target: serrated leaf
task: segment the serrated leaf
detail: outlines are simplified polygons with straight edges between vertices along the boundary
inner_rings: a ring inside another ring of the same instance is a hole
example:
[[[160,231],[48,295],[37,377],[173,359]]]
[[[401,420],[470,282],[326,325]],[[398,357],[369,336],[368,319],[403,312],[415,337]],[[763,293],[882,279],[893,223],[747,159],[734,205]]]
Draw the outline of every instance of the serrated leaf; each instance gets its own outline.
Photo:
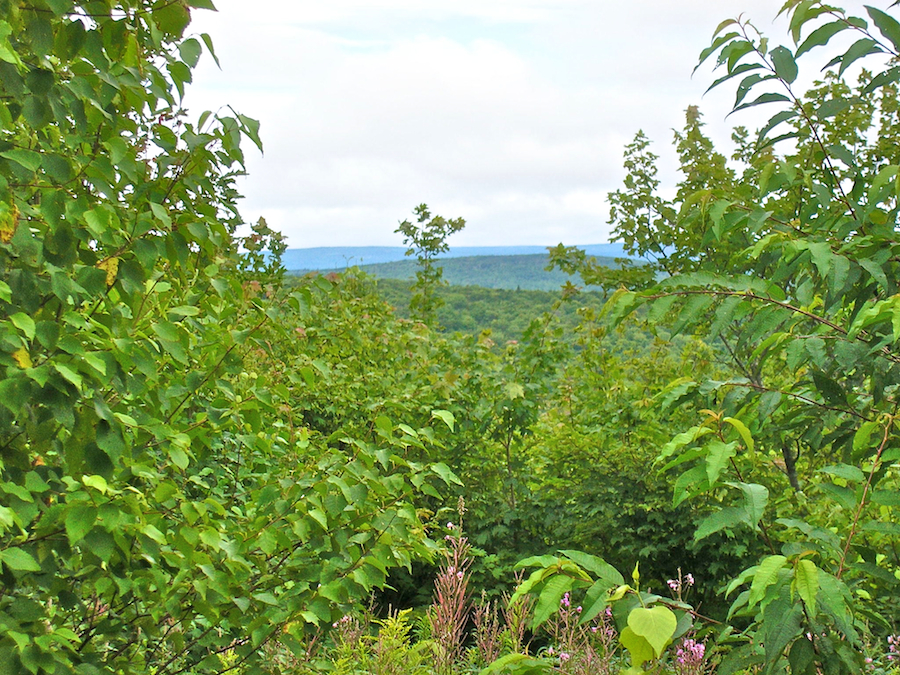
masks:
[[[803,613],[800,605],[781,602],[771,602],[764,611],[764,639],[767,667],[764,672],[772,673],[786,646],[802,632],[802,621]]]
[[[826,403],[837,406],[846,406],[848,402],[844,391],[838,382],[817,370],[813,370],[811,373],[816,388],[822,396]]]
[[[755,529],[762,518],[768,503],[769,495],[769,491],[765,486],[757,484],[738,482],[729,485],[737,486],[742,491],[744,498],[744,502],[743,506],[747,514],[748,523]]]

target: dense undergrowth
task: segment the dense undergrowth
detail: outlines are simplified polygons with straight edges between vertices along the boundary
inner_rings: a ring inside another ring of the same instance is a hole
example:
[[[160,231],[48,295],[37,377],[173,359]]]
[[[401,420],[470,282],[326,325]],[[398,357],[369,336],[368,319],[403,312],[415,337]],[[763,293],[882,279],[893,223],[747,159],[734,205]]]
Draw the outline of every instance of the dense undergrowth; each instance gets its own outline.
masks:
[[[723,22],[709,50],[725,73],[714,87],[740,76],[736,108],[773,103],[780,108],[756,138],[738,128],[732,163],[712,148],[695,107],[675,139],[683,176],[673,201],[659,197],[653,156],[642,133],[626,149],[626,184],[610,196],[615,233],[644,265],[607,269],[562,246],[550,255],[560,268],[610,292],[601,309],[570,285],[511,339],[441,330],[438,252],[448,232],[463,226],[416,207],[417,223],[402,223],[421,265],[406,318],[398,316],[366,275],[315,276],[287,284],[278,262],[283,240],[260,220],[242,237],[233,180],[243,170],[242,137],[259,144],[257,123],[239,114],[185,116],[180,99],[209,36],[185,37],[192,8],[210,8],[209,1],[0,1],[0,669],[12,673],[390,673],[787,672],[809,674],[896,672],[900,608],[898,395],[900,368],[898,101],[900,22],[877,8],[858,18],[812,0],[786,3],[794,47],[773,47],[746,21]],[[798,61],[842,31],[856,36],[806,96],[795,95]],[[847,80],[863,58],[874,67]]]

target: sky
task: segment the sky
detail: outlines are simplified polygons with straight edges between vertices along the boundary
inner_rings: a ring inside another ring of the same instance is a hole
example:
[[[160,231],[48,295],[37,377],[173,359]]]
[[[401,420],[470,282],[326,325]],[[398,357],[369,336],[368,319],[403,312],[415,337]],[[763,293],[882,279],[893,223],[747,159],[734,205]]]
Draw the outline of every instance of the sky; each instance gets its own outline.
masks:
[[[587,244],[609,241],[607,193],[621,187],[623,148],[642,129],[653,141],[664,189],[671,191],[677,177],[672,130],[683,126],[686,106],[698,104],[718,149],[730,155],[732,125],[758,126],[760,117],[734,115],[726,120],[735,89],[724,87],[702,96],[714,77],[707,66],[690,75],[719,22],[742,13],[775,42],[790,44],[783,19],[772,23],[784,0],[327,0],[214,0],[219,12],[196,11],[189,32],[211,34],[222,69],[204,54],[184,102],[191,111],[233,109],[260,120],[263,156],[247,141],[248,176],[239,180],[242,216],[250,222],[262,216],[287,237],[289,247],[402,245],[396,226],[424,201],[436,215],[466,218],[466,228],[449,240],[455,246]]]

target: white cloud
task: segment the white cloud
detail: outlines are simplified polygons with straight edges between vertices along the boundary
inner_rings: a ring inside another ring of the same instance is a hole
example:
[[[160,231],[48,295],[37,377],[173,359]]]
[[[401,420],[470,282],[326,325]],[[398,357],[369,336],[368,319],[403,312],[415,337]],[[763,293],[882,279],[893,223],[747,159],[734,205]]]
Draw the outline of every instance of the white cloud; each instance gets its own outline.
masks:
[[[261,121],[266,157],[250,156],[250,176],[240,185],[247,196],[243,209],[248,220],[263,215],[296,246],[399,243],[393,230],[418,202],[426,201],[437,214],[466,217],[468,228],[454,239],[458,245],[584,243],[600,241],[607,237],[605,193],[620,186],[622,148],[641,127],[655,140],[654,151],[663,156],[661,178],[675,180],[671,128],[681,126],[686,105],[700,103],[717,144],[727,144],[730,124],[722,122],[731,93],[700,98],[710,78],[708,68],[689,79],[696,57],[720,19],[749,8],[765,29],[782,0],[717,0],[711,12],[709,0],[638,0],[600,5],[586,0],[335,0],[325,3],[309,0],[219,0],[220,14],[203,16],[197,27],[212,33],[224,70],[218,73],[208,60],[202,62],[187,102],[193,108],[217,108],[226,102]]]

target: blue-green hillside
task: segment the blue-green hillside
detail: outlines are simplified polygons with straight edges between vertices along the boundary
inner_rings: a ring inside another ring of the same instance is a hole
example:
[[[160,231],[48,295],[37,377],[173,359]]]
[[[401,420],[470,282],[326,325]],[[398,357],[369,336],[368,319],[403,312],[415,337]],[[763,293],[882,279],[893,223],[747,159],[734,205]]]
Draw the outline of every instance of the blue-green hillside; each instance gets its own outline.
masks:
[[[580,285],[580,279],[569,275],[559,270],[547,270],[549,259],[547,253],[526,255],[499,255],[450,258],[441,260],[444,279],[453,286],[480,286],[485,288],[502,289],[541,290],[546,291],[557,290],[568,281]],[[361,266],[362,270],[380,279],[414,279],[417,264],[412,258],[398,261]],[[617,264],[613,258],[597,258],[599,264],[609,266]]]

